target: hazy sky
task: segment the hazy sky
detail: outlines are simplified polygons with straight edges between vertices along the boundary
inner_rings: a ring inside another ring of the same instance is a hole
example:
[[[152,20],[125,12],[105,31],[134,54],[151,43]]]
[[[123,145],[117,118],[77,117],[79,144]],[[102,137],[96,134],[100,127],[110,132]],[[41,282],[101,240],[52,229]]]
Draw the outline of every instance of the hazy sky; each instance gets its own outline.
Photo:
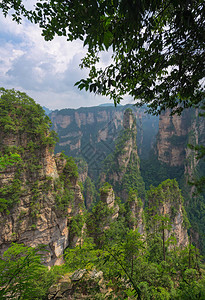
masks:
[[[86,76],[86,70],[81,70],[79,64],[86,51],[83,46],[81,41],[67,42],[65,37],[56,37],[52,42],[45,42],[37,25],[32,24],[25,20],[19,25],[12,21],[10,17],[4,18],[0,10],[0,86],[7,88],[12,88],[25,92],[34,99],[38,103],[51,109],[72,108],[77,108],[83,106],[93,106],[109,102],[108,98],[100,96],[96,96],[88,92],[80,91],[73,84]],[[106,51],[101,58],[104,64],[109,63],[110,56]],[[128,100],[121,103],[124,104],[132,101]]]

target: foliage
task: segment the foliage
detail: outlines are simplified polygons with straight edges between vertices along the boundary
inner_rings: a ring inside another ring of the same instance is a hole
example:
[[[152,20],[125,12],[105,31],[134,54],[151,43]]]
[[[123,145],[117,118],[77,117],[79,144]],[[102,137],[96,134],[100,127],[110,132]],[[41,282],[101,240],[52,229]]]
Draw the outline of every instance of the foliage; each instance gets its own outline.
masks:
[[[167,164],[163,163],[158,160],[156,155],[153,150],[150,153],[149,157],[145,160],[146,159],[141,159],[141,172],[143,179],[145,183],[146,190],[148,190],[150,186],[150,185],[157,186],[163,181],[167,180],[168,179],[176,179],[178,183],[179,181],[180,187],[181,187],[184,174],[184,166],[172,166],[167,167]]]
[[[16,163],[20,161],[21,161],[20,155],[16,153],[10,153],[8,154],[7,154],[0,156],[0,170],[3,169],[4,169],[9,166],[13,166]]]
[[[72,217],[69,221],[70,237],[71,241],[74,236],[81,237],[82,233],[82,229],[84,224],[85,224],[85,216],[83,214],[79,213],[78,214]]]
[[[51,123],[50,119],[46,116],[44,111],[39,104],[36,104],[34,100],[25,94],[14,90],[7,90],[3,88],[0,88],[0,108],[1,112],[0,121],[0,128],[2,135],[2,140],[8,139],[8,143],[1,144],[1,156],[0,160],[1,168],[7,169],[12,165],[13,178],[1,186],[0,193],[0,212],[6,211],[8,213],[14,204],[18,202],[20,196],[24,191],[22,178],[22,174],[26,174],[26,180],[28,180],[27,175],[35,181],[35,178],[39,175],[39,171],[43,165],[42,160],[39,159],[39,152],[46,149],[52,150],[56,140],[56,134],[52,131],[50,132]],[[12,146],[8,145],[11,138],[13,142],[15,136],[15,144]]]
[[[167,250],[166,262],[163,259],[162,252],[162,238],[159,234],[154,240],[151,236],[145,239],[136,231],[125,229],[126,226],[120,226],[117,221],[107,230],[100,250],[91,238],[86,239],[84,244],[73,249],[68,249],[65,256],[66,263],[65,265],[66,271],[73,271],[76,269],[85,269],[89,270],[95,267],[99,270],[102,270],[106,285],[111,289],[110,299],[118,298],[119,299],[127,299],[128,295],[138,299],[199,299],[203,299],[205,283],[204,278],[203,271],[199,256],[194,246],[186,246],[183,250],[176,247]],[[152,244],[148,243],[151,237]],[[155,253],[153,251],[155,245]]]
[[[84,183],[84,188],[83,195],[85,200],[85,204],[87,209],[90,209],[97,200],[98,197],[96,189],[94,184],[90,178],[88,175]]]
[[[76,179],[78,178],[78,168],[75,162],[74,158],[66,156],[64,153],[61,153],[61,159],[66,159],[66,163],[63,169],[63,174],[61,175],[61,179],[65,180],[65,179],[69,181],[70,180],[73,178]]]
[[[4,252],[3,259],[0,260],[0,298],[3,299],[44,299],[44,298],[48,291],[48,289],[54,281],[55,277],[54,273],[51,271],[41,263],[43,247],[35,248],[27,247],[22,244],[12,244],[8,250]]]
[[[139,197],[145,199],[145,184],[143,178],[142,178],[139,166],[139,161],[138,163],[139,158],[136,157],[136,154],[132,153],[125,173],[122,180],[122,189],[126,190],[128,193],[129,189],[132,189],[137,190]]]
[[[65,265],[64,267],[67,272],[71,272],[81,268],[84,269],[89,269],[95,266],[98,259],[97,256],[100,251],[95,249],[95,243],[94,245],[93,240],[94,239],[86,237],[82,245],[79,245],[74,248],[70,249],[71,248],[66,249],[64,256],[65,260]]]
[[[64,36],[69,40],[81,39],[88,48],[88,53],[81,65],[90,69],[89,77],[78,82],[78,87],[108,96],[118,103],[124,94],[128,94],[137,99],[141,99],[141,103],[147,103],[152,112],[157,113],[169,107],[173,109],[180,105],[179,111],[186,107],[200,104],[204,97],[204,89],[201,81],[204,76],[204,4],[202,0],[197,0],[185,2],[180,0],[172,1],[159,1],[155,2],[147,0],[143,1],[93,1],[81,1],[81,5],[75,1],[64,2],[60,1],[37,1],[33,11],[26,11],[21,0],[17,2],[13,0],[2,0],[0,6],[5,17],[11,8],[15,8],[12,17],[15,21],[20,22],[22,14],[33,22],[38,23],[46,40],[52,40],[55,35]],[[112,63],[104,69],[97,69],[96,65],[99,61],[99,53],[112,48]]]
[[[84,158],[82,157],[76,157],[74,158],[76,165],[77,163],[78,168],[78,172],[81,174],[82,172],[82,174],[87,172],[88,170],[88,165]]]
[[[112,188],[111,184],[107,182],[106,181],[100,189],[100,193],[103,194],[107,194]]]
[[[8,182],[0,187],[0,212],[2,212],[6,211],[7,214],[9,214],[9,209],[16,203],[18,203],[20,196],[23,191],[22,189],[21,191],[21,183],[20,176],[21,172],[20,167],[22,165],[22,161],[20,155],[16,153],[11,153],[3,155],[0,158],[0,170],[3,169],[3,170],[7,168],[12,166],[17,168],[17,170],[14,175],[12,182]]]
[[[89,236],[93,238],[94,241],[98,248],[99,248],[103,245],[105,238],[105,227],[109,227],[109,226],[111,222],[111,217],[113,213],[113,209],[108,207],[105,203],[100,200],[92,209],[92,210],[88,215],[86,225],[87,223],[87,232]]]
[[[104,172],[106,176],[106,180],[110,182],[113,186],[115,192],[118,193],[124,191],[128,194],[130,188],[137,190],[140,197],[145,198],[145,185],[143,180],[141,176],[139,164],[139,158],[137,154],[136,139],[136,124],[137,123],[133,122],[132,128],[125,128],[121,130],[115,142],[115,148],[113,152],[104,160],[103,172]],[[131,147],[131,153],[127,154],[127,147]],[[126,111],[132,113],[132,110],[128,108]],[[117,176],[118,180],[115,180],[112,178]],[[119,179],[120,175],[123,178]]]
[[[151,186],[149,191],[148,192],[147,191],[149,216],[157,214],[159,212],[158,208],[159,208],[160,203],[164,204],[168,203],[167,202],[171,204],[172,211],[172,215],[170,217],[174,218],[175,216],[175,211],[179,210],[179,205],[182,205],[184,223],[184,227],[187,228],[190,226],[186,213],[183,206],[184,201],[179,188],[177,181],[174,179],[168,179],[164,181],[156,188],[152,186]]]
[[[35,103],[35,101],[24,93],[17,91],[13,89],[9,90],[3,89],[5,88],[0,88],[0,106],[1,112],[0,123],[0,127],[4,134],[10,133],[17,134],[22,134],[26,131],[27,135],[31,138],[33,142],[38,140],[38,144],[42,145],[46,145],[53,146],[56,141],[56,136],[54,132],[49,133],[49,129],[51,126],[51,122],[49,118],[45,114],[44,110],[40,105]]]

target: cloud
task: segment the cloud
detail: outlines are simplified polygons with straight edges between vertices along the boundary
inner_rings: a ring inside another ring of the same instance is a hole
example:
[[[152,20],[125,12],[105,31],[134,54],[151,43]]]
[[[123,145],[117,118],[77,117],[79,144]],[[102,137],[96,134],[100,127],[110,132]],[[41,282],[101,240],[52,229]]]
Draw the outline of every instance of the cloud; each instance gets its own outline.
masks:
[[[19,25],[12,21],[9,17],[5,18],[0,14],[0,86],[7,88],[14,88],[25,92],[37,102],[52,109],[71,108],[77,108],[83,106],[90,106],[97,105],[110,101],[104,97],[94,95],[84,91],[80,91],[74,86],[75,82],[86,77],[88,71],[79,68],[79,64],[86,51],[83,47],[82,41],[78,41],[69,42],[63,37],[57,37],[52,41],[46,42],[41,35],[41,32],[37,25],[32,24],[25,20]],[[105,66],[110,62],[111,56],[111,52],[104,52],[102,55],[102,61],[101,66]]]

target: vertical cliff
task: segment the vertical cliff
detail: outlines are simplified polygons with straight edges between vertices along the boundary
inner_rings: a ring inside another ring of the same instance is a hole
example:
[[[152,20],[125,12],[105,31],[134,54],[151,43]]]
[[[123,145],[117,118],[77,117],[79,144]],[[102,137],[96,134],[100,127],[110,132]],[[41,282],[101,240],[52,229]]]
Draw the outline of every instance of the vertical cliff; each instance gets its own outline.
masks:
[[[167,240],[173,237],[176,239],[176,245],[183,248],[188,245],[188,238],[187,229],[189,224],[183,204],[183,199],[177,181],[168,179],[160,184],[157,188],[151,188],[148,194],[148,199],[147,222],[148,232],[150,232],[162,235],[166,242]]]
[[[178,166],[183,165],[186,157],[186,154],[185,150],[187,146],[188,136],[189,131],[192,124],[191,120],[193,112],[190,110],[184,110],[181,115],[170,115],[171,111],[172,110],[168,110],[162,114],[159,119],[159,129],[157,141],[157,154],[159,161],[163,162],[171,166]]]
[[[126,200],[125,207],[125,211],[126,211],[125,215],[126,223],[127,223],[129,228],[135,230],[137,229],[140,234],[144,236],[146,236],[146,224],[145,220],[143,203],[139,197],[137,197],[136,191],[130,190],[127,201]]]
[[[18,153],[21,159],[14,165],[8,166],[4,169],[0,170],[0,253],[2,254],[9,246],[13,242],[23,243],[26,245],[35,247],[40,244],[45,244],[48,251],[46,265],[58,264],[62,262],[61,256],[64,250],[69,244],[69,238],[70,230],[68,224],[69,217],[82,212],[83,200],[79,186],[77,182],[77,168],[71,159],[67,159],[58,154],[55,158],[53,150],[55,142],[54,133],[49,131],[50,126],[50,122],[49,118],[45,116],[43,109],[24,93],[16,92],[13,90],[1,90],[0,107],[1,112],[0,121],[0,151],[1,155],[12,153]]]
[[[123,200],[127,199],[130,188],[137,190],[139,196],[144,197],[145,190],[144,189],[144,183],[140,173],[139,157],[138,155],[136,141],[137,130],[136,125],[136,121],[131,109],[127,109],[124,113],[123,120],[123,128],[118,137],[116,141],[115,149],[106,159],[104,163],[104,170],[101,174],[101,182],[106,181],[112,184],[113,187],[116,194],[122,198]]]
[[[158,129],[158,117],[145,114],[145,108],[137,108],[130,105],[126,106],[114,107],[94,107],[80,108],[75,110],[73,109],[65,109],[52,112],[50,115],[53,125],[53,129],[58,133],[59,138],[59,142],[57,143],[55,152],[59,152],[64,151],[65,154],[75,157],[80,156],[84,158],[88,164],[88,174],[94,179],[98,176],[102,168],[102,163],[108,154],[109,155],[114,149],[115,144],[114,142],[123,126],[123,115],[125,110],[129,107],[131,107],[134,115],[137,119],[138,137],[137,135],[138,154],[143,157],[146,157],[155,140]]]
[[[158,162],[154,164],[156,169],[157,165],[159,171],[156,177],[157,177],[159,173],[165,178],[162,179],[171,178],[177,178],[185,200],[185,205],[192,228],[191,231],[192,238],[195,243],[204,253],[205,249],[205,244],[204,237],[205,229],[203,219],[204,211],[203,207],[205,202],[205,198],[204,194],[196,194],[196,186],[189,184],[196,182],[201,176],[205,176],[205,167],[204,160],[197,156],[197,151],[195,151],[196,145],[199,149],[205,145],[205,118],[202,116],[203,112],[198,109],[185,109],[180,116],[176,115],[170,117],[170,110],[160,116],[159,125],[159,133],[157,139],[157,154]]]
[[[103,245],[105,238],[105,234],[106,230],[110,228],[110,226],[118,217],[119,209],[112,186],[108,183],[106,181],[100,189],[100,199],[97,204],[93,207],[92,211],[90,212],[88,216],[86,226],[87,224],[87,229],[88,235],[92,237],[94,241],[94,242],[99,248]]]

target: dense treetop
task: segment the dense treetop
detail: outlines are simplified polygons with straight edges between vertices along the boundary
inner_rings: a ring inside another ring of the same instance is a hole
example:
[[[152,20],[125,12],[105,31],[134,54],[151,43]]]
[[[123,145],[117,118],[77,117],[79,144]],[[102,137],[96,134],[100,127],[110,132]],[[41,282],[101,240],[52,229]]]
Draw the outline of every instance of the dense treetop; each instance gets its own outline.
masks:
[[[51,126],[51,122],[48,116],[45,115],[45,112],[42,107],[26,94],[19,91],[15,91],[14,89],[8,90],[0,87],[0,108],[1,112],[0,119],[0,129],[5,133],[9,134],[18,132],[20,134],[25,133],[31,137],[32,137],[32,140],[38,139],[44,144],[48,144],[52,145],[55,144],[56,136],[54,132],[48,132]]]
[[[52,40],[55,35],[66,36],[68,40],[81,39],[88,48],[88,52],[81,65],[90,69],[88,79],[83,79],[77,83],[79,88],[89,90],[93,92],[108,96],[116,102],[120,101],[125,94],[131,95],[136,101],[140,99],[140,104],[148,103],[151,113],[159,113],[167,108],[175,109],[180,106],[179,112],[186,107],[202,104],[204,97],[204,88],[203,84],[204,74],[204,42],[205,38],[204,17],[204,0],[173,0],[158,1],[142,0],[98,0],[64,1],[54,0],[48,1],[44,0],[36,2],[34,11],[27,11],[20,0],[2,0],[0,4],[3,14],[7,15],[10,8],[14,8],[13,19],[20,23],[22,14],[33,22],[38,23],[46,40]],[[112,53],[112,63],[104,69],[100,69],[95,66],[99,60],[99,53],[110,49]]]

